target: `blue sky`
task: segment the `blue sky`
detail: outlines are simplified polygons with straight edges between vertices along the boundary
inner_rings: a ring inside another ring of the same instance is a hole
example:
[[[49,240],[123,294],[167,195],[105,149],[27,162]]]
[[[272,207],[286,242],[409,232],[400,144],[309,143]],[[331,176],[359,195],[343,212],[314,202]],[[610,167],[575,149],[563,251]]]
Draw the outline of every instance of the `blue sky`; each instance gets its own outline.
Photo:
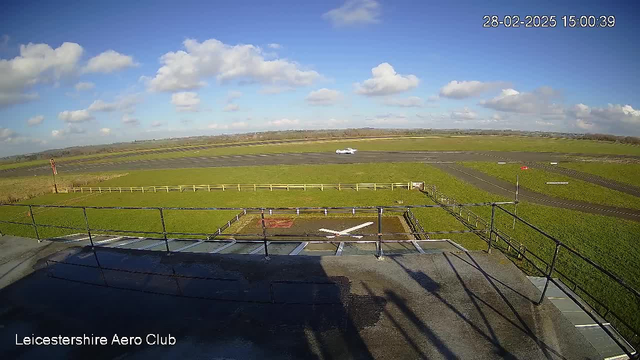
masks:
[[[632,2],[546,1],[530,2],[453,2],[361,0],[316,1],[239,1],[227,2],[162,1],[144,2],[4,2],[0,22],[0,156],[71,146],[157,138],[286,129],[346,128],[350,127],[514,129],[640,135],[640,71],[638,67],[638,6]],[[523,19],[527,14],[556,15],[556,28],[482,28],[483,15],[519,15]],[[614,28],[564,28],[562,15],[613,15],[617,19]]]

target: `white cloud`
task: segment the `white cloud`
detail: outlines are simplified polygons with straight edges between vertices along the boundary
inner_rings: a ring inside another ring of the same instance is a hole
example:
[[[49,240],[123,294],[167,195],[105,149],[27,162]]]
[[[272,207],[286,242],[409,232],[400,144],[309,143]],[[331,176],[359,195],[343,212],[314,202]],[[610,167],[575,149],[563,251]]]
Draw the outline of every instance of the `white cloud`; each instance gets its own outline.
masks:
[[[28,119],[27,122],[28,126],[35,126],[41,124],[44,120],[45,119],[43,115],[38,115]]]
[[[155,121],[150,124],[152,128],[153,127],[160,127],[166,124],[164,123],[159,121]]]
[[[464,121],[465,120],[473,120],[477,118],[477,115],[478,114],[466,107],[464,109],[452,111],[450,115],[451,119]]]
[[[0,59],[0,108],[37,99],[37,94],[25,92],[30,88],[37,84],[56,81],[75,72],[83,51],[82,47],[75,43],[66,42],[54,49],[46,44],[30,44],[20,46],[20,55],[10,60]]]
[[[194,92],[179,92],[172,94],[171,102],[176,106],[177,111],[184,112],[195,112],[199,111],[199,107],[200,101],[198,94]]]
[[[300,124],[300,121],[297,119],[292,119],[284,118],[282,119],[274,120],[267,123],[268,126],[277,127],[286,127],[295,126]]]
[[[131,113],[135,112],[136,105],[142,102],[142,98],[137,94],[130,94],[128,95],[120,96],[115,98],[114,102],[109,103],[102,100],[96,100],[89,106],[88,110],[92,112],[107,112],[120,111],[124,113]]]
[[[387,98],[383,101],[385,105],[402,107],[424,107],[424,101],[420,97],[414,96],[406,98]]]
[[[109,128],[102,128],[98,131],[102,134],[100,135],[110,135],[111,133],[111,129]]]
[[[507,112],[512,112],[526,114],[536,114],[550,116],[557,116],[561,117],[564,113],[563,107],[552,101],[559,96],[558,92],[548,87],[542,87],[531,92],[519,92],[514,89],[503,89],[499,95],[492,99],[480,101],[479,105],[492,109]]]
[[[440,89],[439,95],[445,97],[457,99],[461,99],[470,97],[477,96],[483,92],[493,89],[500,86],[504,86],[505,83],[501,82],[491,82],[469,81],[460,81],[460,82],[453,80]]]
[[[128,115],[129,114],[124,114],[121,119],[121,122],[124,124],[132,126],[137,126],[141,123],[140,122],[137,118],[134,118]]]
[[[214,77],[220,82],[235,80],[241,80],[260,83],[272,86],[308,86],[321,76],[316,71],[306,70],[301,70],[299,64],[283,59],[265,60],[262,50],[258,47],[251,45],[227,45],[215,39],[210,39],[201,43],[192,39],[188,39],[183,42],[186,51],[169,52],[161,57],[162,67],[157,71],[156,76],[147,82],[151,91],[168,91],[193,90],[206,85],[205,80],[210,77]]]
[[[138,66],[131,56],[124,55],[113,50],[108,50],[90,59],[87,64],[83,69],[83,72],[90,73],[110,73],[121,70],[126,68]]]
[[[575,120],[574,125],[582,130],[593,131],[606,131],[623,135],[636,135],[640,133],[640,110],[634,109],[631,105],[609,104],[605,107],[590,107],[584,104],[577,104],[566,111],[569,117],[570,122]]]
[[[67,128],[59,130],[52,130],[51,135],[56,138],[61,138],[71,134],[82,134],[86,133],[86,130],[82,128],[77,127],[71,124],[68,124]]]
[[[238,111],[240,110],[240,106],[238,104],[230,103],[224,107],[223,111],[228,112],[233,112]]]
[[[326,106],[334,104],[341,99],[341,94],[339,91],[325,88],[321,88],[323,89],[316,90],[309,93],[305,99],[310,105]]]
[[[10,129],[6,128],[1,128],[0,126],[0,141],[11,141],[11,140],[16,134],[15,132]]]
[[[118,109],[118,104],[114,103],[108,103],[102,100],[96,100],[89,106],[88,110],[94,112],[110,112],[114,111]]]
[[[372,24],[380,22],[381,8],[380,4],[375,0],[347,0],[341,7],[333,9],[323,14],[322,17],[332,23],[336,27],[348,26],[353,25]]]
[[[269,48],[274,49],[280,49],[282,46],[280,44],[276,43],[271,43],[267,45]]]
[[[363,83],[358,83],[354,84],[355,92],[359,94],[370,96],[380,96],[393,94],[403,92],[417,87],[420,81],[415,75],[408,75],[404,76],[396,73],[393,67],[387,63],[382,63],[371,70],[373,77],[364,81]]]
[[[58,118],[63,121],[69,123],[76,123],[89,121],[95,118],[90,114],[88,110],[84,109],[83,110],[67,111],[60,112],[58,115]]]
[[[90,82],[79,82],[75,85],[75,89],[78,91],[85,91],[89,90],[94,89],[95,85],[94,83]]]

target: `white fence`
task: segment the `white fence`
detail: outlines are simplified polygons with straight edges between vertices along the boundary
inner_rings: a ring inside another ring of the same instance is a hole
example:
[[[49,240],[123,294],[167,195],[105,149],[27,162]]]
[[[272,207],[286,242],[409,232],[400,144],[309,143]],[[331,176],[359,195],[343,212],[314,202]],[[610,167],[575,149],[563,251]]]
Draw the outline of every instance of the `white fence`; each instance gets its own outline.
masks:
[[[418,189],[424,189],[424,182],[396,182],[394,183],[373,183],[337,184],[219,184],[197,185],[168,185],[146,186],[101,187],[65,187],[57,189],[59,192],[68,193],[128,193],[139,192],[143,193],[148,192],[188,192],[204,191],[208,192],[215,191],[250,191],[267,190],[271,191],[278,190],[301,190],[305,191],[314,189],[325,190],[353,190],[357,191],[364,190],[389,190],[404,189],[409,190],[413,188]]]

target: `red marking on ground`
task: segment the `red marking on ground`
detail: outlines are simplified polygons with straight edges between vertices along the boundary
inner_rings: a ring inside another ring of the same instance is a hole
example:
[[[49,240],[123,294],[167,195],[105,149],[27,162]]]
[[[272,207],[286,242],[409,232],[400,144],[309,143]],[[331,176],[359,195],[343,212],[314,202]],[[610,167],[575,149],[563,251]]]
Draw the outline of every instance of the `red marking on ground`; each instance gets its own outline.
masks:
[[[289,218],[270,218],[264,220],[266,229],[267,228],[291,228],[293,224],[294,220]],[[262,219],[258,219],[258,226],[262,226],[261,223]]]

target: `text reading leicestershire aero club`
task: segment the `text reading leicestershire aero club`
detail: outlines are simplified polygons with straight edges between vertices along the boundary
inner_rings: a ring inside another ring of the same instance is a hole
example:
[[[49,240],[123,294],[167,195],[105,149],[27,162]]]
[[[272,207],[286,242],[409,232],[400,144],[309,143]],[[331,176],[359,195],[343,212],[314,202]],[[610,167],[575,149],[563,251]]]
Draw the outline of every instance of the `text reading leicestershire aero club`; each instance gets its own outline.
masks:
[[[166,335],[152,334],[148,334],[144,336],[120,336],[116,333],[110,338],[103,336],[86,335],[78,336],[65,336],[61,335],[51,336],[37,336],[33,335],[20,338],[16,335],[16,345],[19,346],[136,346],[140,345],[161,346],[171,346],[176,344],[176,338],[170,334]]]

